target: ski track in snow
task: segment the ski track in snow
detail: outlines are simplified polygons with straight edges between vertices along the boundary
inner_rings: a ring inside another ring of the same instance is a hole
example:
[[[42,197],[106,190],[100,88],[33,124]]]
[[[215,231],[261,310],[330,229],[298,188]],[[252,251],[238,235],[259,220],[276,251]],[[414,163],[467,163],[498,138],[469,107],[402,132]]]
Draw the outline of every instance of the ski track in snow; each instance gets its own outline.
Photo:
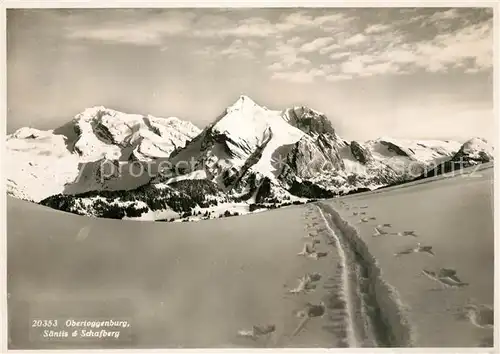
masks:
[[[385,283],[375,260],[357,234],[354,228],[345,221],[329,206],[323,203],[308,207],[305,216],[307,228],[313,236],[322,236],[338,258],[337,270],[327,281],[323,287],[329,291],[326,302],[327,314],[331,323],[323,327],[333,332],[339,338],[338,347],[412,347],[414,340],[414,333],[408,323],[401,303],[394,288]]]
[[[349,347],[356,347],[357,345],[354,326],[352,317],[353,311],[352,307],[352,303],[349,298],[350,288],[349,280],[349,276],[348,261],[341,242],[339,238],[335,233],[330,227],[324,215],[322,210],[318,207],[318,211],[328,231],[329,231],[337,250],[340,261],[341,279],[343,294],[344,299],[346,303],[347,317],[345,322],[347,335],[346,337],[347,343]]]

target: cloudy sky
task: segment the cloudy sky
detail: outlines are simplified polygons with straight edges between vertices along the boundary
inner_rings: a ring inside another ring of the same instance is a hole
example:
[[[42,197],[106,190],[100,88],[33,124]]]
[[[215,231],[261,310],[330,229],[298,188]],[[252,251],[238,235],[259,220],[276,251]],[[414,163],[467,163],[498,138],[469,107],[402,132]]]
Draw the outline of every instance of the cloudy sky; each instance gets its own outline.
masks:
[[[446,138],[465,139],[473,135],[494,139],[492,79],[493,17],[491,10],[465,8],[401,9],[393,8],[363,9],[357,8],[289,9],[139,9],[7,10],[8,133],[24,125],[47,129],[59,126],[87,107],[101,105],[131,113],[151,114],[159,117],[175,116],[192,121],[201,128],[209,123],[242,94],[250,96],[259,104],[275,109],[298,105],[307,105],[326,114],[342,136],[348,139],[368,139],[384,136],[419,138]]]

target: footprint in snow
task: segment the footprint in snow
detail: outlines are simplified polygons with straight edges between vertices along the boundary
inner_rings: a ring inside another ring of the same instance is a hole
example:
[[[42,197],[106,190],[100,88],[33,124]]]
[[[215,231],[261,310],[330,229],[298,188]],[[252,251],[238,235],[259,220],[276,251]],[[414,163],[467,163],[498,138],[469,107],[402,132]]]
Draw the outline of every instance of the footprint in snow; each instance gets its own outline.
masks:
[[[328,254],[328,252],[319,252],[315,250],[315,245],[316,243],[311,244],[307,243],[305,243],[301,252],[297,253],[298,256],[303,256],[317,260],[320,258],[326,257]]]
[[[435,256],[434,252],[432,250],[432,246],[423,246],[419,243],[417,243],[417,245],[413,247],[408,248],[394,254],[394,256],[398,257],[402,255],[414,253],[427,253],[431,255],[431,256]]]
[[[316,260],[318,260],[320,258],[326,257],[328,254],[328,252],[315,252],[309,256],[311,257],[309,258],[312,258]]]
[[[308,256],[314,253],[314,244],[304,243],[303,248],[297,255],[302,256]]]
[[[492,329],[494,326],[494,312],[492,307],[485,305],[480,305],[471,304],[464,306],[465,316],[474,326],[481,328],[488,328]]]
[[[295,337],[302,330],[303,330],[308,321],[312,318],[318,317],[322,317],[326,311],[326,307],[323,301],[319,303],[321,304],[318,305],[307,303],[304,309],[296,312],[296,316],[302,319],[291,335],[291,337]]]
[[[376,220],[376,218],[374,217],[364,217],[360,219],[359,223],[365,223],[370,221],[371,220]]]
[[[379,224],[378,226],[374,228],[374,234],[371,236],[376,237],[387,235],[389,235],[389,233],[384,230],[383,229]]]
[[[317,233],[314,231],[310,231],[303,237],[306,238],[312,238],[317,237]]]
[[[415,231],[411,230],[407,231],[397,232],[396,235],[399,236],[406,236],[417,237],[419,236],[415,234]]]
[[[86,225],[80,229],[75,238],[75,239],[77,242],[81,242],[85,240],[87,238],[89,234],[91,229],[91,225]]]
[[[270,325],[265,325],[263,326],[255,325],[249,330],[239,330],[238,332],[238,336],[243,337],[249,338],[255,341],[258,337],[262,336],[266,336],[274,332],[275,332],[276,328],[274,324]]]
[[[441,284],[445,288],[458,288],[470,285],[469,284],[461,281],[457,275],[456,270],[449,268],[442,268],[437,271],[423,270],[422,269],[422,273],[432,280],[436,281]]]
[[[293,289],[289,290],[289,293],[296,294],[312,291],[316,288],[316,285],[312,283],[319,281],[321,278],[321,274],[317,273],[309,273],[299,278],[299,283],[297,287]]]
[[[492,307],[488,305],[482,304],[477,304],[468,299],[466,306],[459,307],[456,313],[457,318],[461,320],[468,320],[472,324],[477,327],[482,328],[492,329],[494,326],[494,311]]]

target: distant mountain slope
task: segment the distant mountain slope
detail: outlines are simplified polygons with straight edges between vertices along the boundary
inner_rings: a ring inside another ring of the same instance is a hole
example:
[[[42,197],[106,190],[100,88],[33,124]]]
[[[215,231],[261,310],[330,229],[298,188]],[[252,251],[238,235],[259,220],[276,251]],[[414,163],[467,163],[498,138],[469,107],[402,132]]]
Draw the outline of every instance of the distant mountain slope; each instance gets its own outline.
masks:
[[[53,158],[39,165],[46,166],[57,160],[65,168],[53,169],[53,175],[35,168],[15,169],[18,173],[11,180],[10,193],[21,198],[34,200],[55,208],[92,216],[129,216],[152,215],[156,218],[191,216],[195,213],[210,213],[222,206],[243,205],[243,211],[292,203],[375,189],[412,180],[437,166],[448,163],[462,155],[470,163],[492,159],[493,155],[484,140],[472,140],[463,145],[454,141],[393,139],[388,137],[367,141],[347,141],[341,138],[325,115],[308,107],[293,107],[279,111],[260,106],[247,96],[241,97],[202,131],[190,123],[174,118],[163,119],[122,113],[101,107],[88,109],[78,115],[65,130],[75,131],[74,138],[65,138],[52,132],[20,130],[8,138],[9,155],[17,157],[22,165],[31,160],[42,161],[36,157],[41,150]],[[44,180],[43,193],[30,188],[37,179]],[[30,171],[33,177],[24,178],[23,171]],[[37,139],[47,140],[42,145]],[[178,199],[185,199],[180,205]]]
[[[424,172],[418,179],[456,172],[471,166],[493,161],[494,157],[494,153],[493,148],[485,139],[476,137],[465,142],[458,151],[452,158]]]
[[[110,160],[131,161],[137,160],[146,161],[162,157],[167,158],[177,147],[183,147],[187,141],[199,134],[200,130],[191,123],[174,117],[168,118],[159,118],[136,114],[127,114],[102,107],[94,107],[84,111],[76,116],[74,120],[74,127],[78,134],[78,138],[74,145],[74,151],[84,158],[93,161],[103,158]]]
[[[74,193],[104,189],[126,189],[146,183],[149,179],[140,178],[136,181],[128,176],[122,176],[118,182],[114,177],[102,184],[99,177],[103,166],[110,167],[112,163],[120,162],[123,171],[129,171],[128,164],[135,162],[140,163],[149,163],[158,159],[166,158],[177,148],[181,148],[201,131],[191,123],[172,117],[166,119],[120,112],[102,107],[94,107],[85,110],[65,125],[55,130],[43,131],[31,128],[22,128],[7,137],[7,189],[9,194],[19,198],[38,201],[54,194],[65,192]],[[105,161],[111,162],[106,166]],[[127,182],[123,183],[124,178]]]

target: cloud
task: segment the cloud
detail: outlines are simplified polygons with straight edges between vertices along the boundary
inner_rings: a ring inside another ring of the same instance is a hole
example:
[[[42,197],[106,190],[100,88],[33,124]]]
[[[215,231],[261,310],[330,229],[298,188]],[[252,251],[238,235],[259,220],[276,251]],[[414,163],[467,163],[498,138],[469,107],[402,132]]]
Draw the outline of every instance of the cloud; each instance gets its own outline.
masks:
[[[310,65],[311,61],[308,59],[300,56],[300,45],[302,41],[299,37],[292,37],[291,39],[284,41],[278,41],[274,49],[271,49],[265,52],[265,55],[275,60],[272,64],[268,66],[268,69],[274,72],[275,71],[287,70],[293,67],[299,66],[306,67]]]
[[[261,48],[268,48],[263,53],[267,69],[273,73],[282,72],[281,77],[304,81],[319,77],[311,69],[335,62],[335,71],[326,74],[340,76],[361,77],[369,75],[404,74],[411,71],[446,72],[457,69],[468,74],[492,69],[493,35],[492,11],[488,9],[459,8],[447,9],[289,9],[279,10],[237,9],[225,11],[211,9],[169,10],[161,9],[147,10],[141,9],[124,11],[87,12],[87,16],[83,16],[81,11],[76,18],[60,14],[53,19],[67,38],[119,43],[173,49],[177,42],[190,48],[192,53],[226,58],[253,59],[262,55]],[[301,72],[291,76],[291,71]]]
[[[267,68],[273,71],[279,71],[289,69],[293,67],[298,65],[309,66],[311,63],[311,61],[305,58],[296,56],[295,54],[291,53],[287,54],[285,54],[280,61],[276,61]]]
[[[358,33],[349,38],[345,39],[343,43],[346,45],[350,46],[354,46],[362,43],[366,41],[367,39],[367,37],[361,33]]]
[[[283,19],[283,23],[285,23],[291,26],[299,27],[300,26],[310,26],[313,20],[313,17],[304,13],[303,11],[299,11],[286,15]]]
[[[132,44],[143,46],[160,45],[164,36],[173,36],[181,34],[188,30],[195,15],[190,12],[183,12],[181,13],[167,13],[162,16],[156,16],[151,18],[147,21],[139,17],[128,21],[120,21],[115,19],[98,24],[92,22],[74,25],[70,23],[66,26],[65,31],[66,37],[70,39],[82,39],[109,42]]]
[[[344,13],[340,12],[335,12],[328,14],[315,16],[306,14],[304,11],[299,11],[285,16],[282,23],[285,28],[289,29],[296,28],[300,29],[309,28],[318,28],[320,25],[324,31],[329,31],[342,28],[345,29],[348,23],[354,20],[354,17],[349,16]]]
[[[257,17],[240,20],[236,22],[229,19],[221,20],[219,24],[214,24],[212,23],[205,27],[198,28],[192,32],[192,35],[196,37],[218,37],[222,38],[229,37],[266,37],[276,35],[280,30],[279,26],[270,22],[266,19]]]
[[[310,42],[304,44],[300,47],[299,51],[302,52],[306,52],[306,53],[319,51],[321,49],[330,44],[334,41],[334,39],[330,37],[320,37],[322,38],[317,38]]]
[[[434,22],[446,20],[452,20],[460,16],[458,9],[454,8],[443,11],[441,11],[435,12],[432,16],[428,17],[430,22]]]
[[[342,48],[339,44],[335,43],[332,44],[325,47],[323,47],[319,49],[319,53],[323,55],[331,52],[338,49]]]
[[[288,54],[296,54],[299,52],[299,48],[297,47],[300,42],[294,38],[291,39],[286,41],[281,40],[276,42],[274,48],[268,49],[265,53],[265,55],[270,56],[274,56],[281,57]]]
[[[355,74],[360,75],[363,73],[364,65],[363,61],[358,57],[356,57],[348,61],[342,63],[340,67],[341,67],[341,72],[344,74]]]
[[[156,45],[161,44],[161,32],[153,32],[139,31],[135,29],[109,29],[100,29],[80,31],[74,31],[67,36],[70,38],[74,38],[96,40],[108,42],[114,42],[141,45]]]
[[[358,31],[359,26],[348,26],[327,36],[317,36],[314,40],[300,42],[297,35],[292,41],[281,40],[270,54],[279,57],[268,68],[274,72],[281,71],[277,77],[283,80],[310,82],[319,77],[333,81],[351,78],[379,75],[402,75],[424,70],[431,73],[443,73],[456,70],[471,74],[492,68],[492,16],[485,11],[481,16],[471,11],[461,12],[456,9],[449,9],[434,11],[417,9],[413,11],[393,12],[398,15],[389,24],[385,23],[364,21],[361,27],[363,32]],[[316,23],[329,23],[332,17],[319,18],[301,12],[287,19],[297,26],[306,26],[307,20]],[[324,76],[313,72],[313,67],[320,67]],[[307,53],[309,58],[303,58],[296,53]],[[353,18],[345,15],[336,18],[344,19]],[[425,29],[422,24],[428,24],[432,29]],[[292,69],[300,73],[294,76]],[[372,20],[378,17],[366,17]],[[444,21],[450,25],[443,26]],[[367,15],[360,12],[361,17]]]
[[[271,79],[278,80],[283,80],[294,83],[312,83],[316,77],[325,76],[325,72],[320,69],[312,68],[314,69],[306,70],[295,71],[275,72],[271,77]]]
[[[354,50],[330,53],[329,58],[339,64],[337,73],[359,77],[390,74],[406,74],[420,70],[432,73],[445,73],[455,69],[470,74],[492,69],[493,47],[492,18],[474,23],[467,21],[465,25],[459,26],[455,23],[453,28],[449,27],[445,30],[438,26],[434,35],[426,38],[409,40],[407,36],[415,33],[405,33],[401,29],[385,28],[386,32],[380,32],[379,24],[371,25],[367,28],[371,35],[356,34],[345,40],[343,44],[358,43]],[[423,24],[431,21],[458,20],[458,14],[455,9],[433,13],[421,20]],[[409,19],[415,19],[413,12]]]
[[[450,33],[438,35],[430,41],[425,41],[414,44],[412,49],[416,58],[415,63],[420,67],[429,69],[430,72],[445,71],[450,67],[460,67],[463,62],[470,59],[472,67],[468,69],[486,70],[492,68],[493,48],[492,22],[487,22],[468,26]]]
[[[337,52],[329,55],[329,58],[334,60],[343,59],[350,56],[351,54],[351,52]]]
[[[290,39],[289,38],[286,42],[287,45],[295,47],[297,45],[303,42],[304,40],[303,38],[298,36],[295,36]]]
[[[352,23],[356,21],[357,17],[355,16],[350,16],[345,13],[333,13],[315,17],[311,24],[313,28],[321,27],[325,32],[334,34],[340,32],[347,31],[351,31]]]
[[[193,54],[205,56],[214,58],[219,52],[218,48],[216,46],[212,45],[208,46],[206,46],[197,49],[192,52]]]
[[[250,17],[239,20],[234,19],[225,15],[210,13],[210,10],[196,11],[163,10],[153,15],[145,13],[142,9],[136,9],[135,17],[127,16],[126,20],[115,19],[98,23],[90,22],[73,25],[70,20],[66,27],[66,37],[70,39],[84,39],[98,41],[124,43],[139,45],[160,45],[165,38],[177,36],[200,38],[218,38],[222,39],[227,37],[244,38],[254,37],[261,38],[275,35],[281,31],[286,30],[287,26],[281,23],[272,23],[267,19],[259,17]],[[107,10],[111,14],[113,10]],[[129,13],[133,14],[132,9]]]
[[[309,74],[308,72],[302,71],[296,71],[294,72],[275,72],[271,77],[271,79],[279,80],[283,80],[294,83],[310,83],[314,81],[314,76]]]
[[[345,29],[345,24],[353,20],[342,13],[333,13],[313,16],[293,9],[285,10],[285,14],[278,18],[262,16],[242,16],[243,12],[238,10],[230,11],[219,11],[212,9],[130,9],[126,10],[114,9],[99,10],[81,10],[78,15],[81,20],[78,24],[72,23],[72,16],[60,11],[55,17],[65,22],[66,38],[75,39],[84,39],[98,41],[124,43],[140,45],[158,45],[165,37],[174,36],[181,36],[199,38],[251,38],[282,37],[290,33],[298,33],[309,30],[320,30],[325,31]],[[91,17],[98,17],[101,21],[96,21]]]
[[[242,58],[253,59],[256,57],[253,49],[259,46],[257,43],[252,41],[244,42],[240,39],[236,39],[227,47],[219,51],[219,55],[226,56],[230,59],[238,58]]]
[[[384,24],[374,24],[369,26],[363,31],[368,34],[373,34],[380,33],[388,31],[391,27],[391,26]]]
[[[327,81],[333,82],[340,81],[351,80],[353,77],[351,75],[343,74],[331,74],[326,76],[323,78]]]
[[[400,48],[394,48],[396,49],[391,49],[386,51],[386,52],[381,53],[380,57],[384,60],[395,63],[413,63],[417,61],[417,54],[413,51],[408,49]]]
[[[400,66],[394,63],[386,62],[379,62],[377,63],[372,63],[365,66],[365,69],[363,73],[365,75],[373,75],[394,74],[404,74],[409,73]]]

